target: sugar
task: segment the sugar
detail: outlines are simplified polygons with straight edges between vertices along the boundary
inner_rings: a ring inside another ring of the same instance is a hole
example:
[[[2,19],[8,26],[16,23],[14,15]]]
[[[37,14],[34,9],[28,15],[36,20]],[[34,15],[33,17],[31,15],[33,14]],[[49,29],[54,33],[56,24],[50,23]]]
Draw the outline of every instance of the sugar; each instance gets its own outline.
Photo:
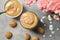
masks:
[[[49,28],[53,28],[53,25],[49,25]]]
[[[56,33],[54,32],[56,31],[51,31],[52,34]]]
[[[49,37],[52,37],[52,35],[49,35]]]
[[[46,36],[47,35],[43,35],[44,39]]]

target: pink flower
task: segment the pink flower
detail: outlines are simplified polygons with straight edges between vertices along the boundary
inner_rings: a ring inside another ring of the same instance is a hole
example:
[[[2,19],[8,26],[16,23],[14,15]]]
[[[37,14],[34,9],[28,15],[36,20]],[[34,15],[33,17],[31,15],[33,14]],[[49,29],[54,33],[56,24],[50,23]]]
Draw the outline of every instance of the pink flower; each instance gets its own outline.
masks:
[[[54,15],[53,17],[55,20],[59,20],[59,16],[58,15]]]
[[[52,11],[50,12],[55,12],[57,15],[60,11],[60,0],[38,0],[37,3],[37,5],[39,9],[44,11],[47,12]]]
[[[38,0],[37,3],[38,8],[43,11],[48,12],[50,10],[47,9],[48,3],[49,5],[50,0]]]
[[[38,8],[43,10],[46,9],[47,5],[49,2],[48,0],[38,0],[37,3]]]
[[[34,0],[24,0],[24,3],[27,5],[31,5],[36,1]]]
[[[51,11],[55,12],[55,14],[58,14],[60,11],[60,0],[51,0],[48,5],[47,9]]]

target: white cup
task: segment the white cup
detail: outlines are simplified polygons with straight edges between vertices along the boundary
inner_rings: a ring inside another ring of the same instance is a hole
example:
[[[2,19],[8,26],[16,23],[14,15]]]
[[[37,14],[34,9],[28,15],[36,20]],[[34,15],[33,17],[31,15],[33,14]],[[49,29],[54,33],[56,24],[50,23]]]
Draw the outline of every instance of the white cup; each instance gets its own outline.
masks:
[[[19,14],[15,16],[11,16],[6,13],[5,12],[6,16],[8,16],[10,18],[15,18],[19,16],[22,12],[23,10],[23,6],[21,2],[19,0],[19,2],[21,5],[21,9],[20,13],[17,13]]]

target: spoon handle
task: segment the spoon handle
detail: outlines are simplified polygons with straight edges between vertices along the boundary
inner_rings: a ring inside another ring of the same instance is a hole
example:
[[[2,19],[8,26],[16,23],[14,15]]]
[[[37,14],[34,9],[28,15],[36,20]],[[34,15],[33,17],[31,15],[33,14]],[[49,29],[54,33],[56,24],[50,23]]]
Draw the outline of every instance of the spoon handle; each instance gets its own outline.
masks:
[[[5,12],[0,12],[0,15],[6,12],[4,11]]]

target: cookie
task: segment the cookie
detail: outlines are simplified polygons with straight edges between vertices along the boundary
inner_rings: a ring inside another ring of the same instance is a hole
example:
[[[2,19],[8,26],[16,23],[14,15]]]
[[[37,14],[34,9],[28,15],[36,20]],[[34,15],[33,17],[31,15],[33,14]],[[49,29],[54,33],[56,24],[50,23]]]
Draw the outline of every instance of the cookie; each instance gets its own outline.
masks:
[[[9,22],[9,25],[13,28],[14,28],[18,25],[17,24],[16,22],[12,20],[12,21]]]
[[[38,29],[38,33],[43,34],[44,34],[45,31],[44,28],[40,27]]]
[[[34,36],[33,35],[32,40],[38,40],[40,39],[36,36]]]
[[[6,32],[5,35],[5,37],[9,39],[12,38],[12,33],[10,32]]]
[[[29,40],[30,38],[30,34],[26,33],[24,36],[25,40]]]

